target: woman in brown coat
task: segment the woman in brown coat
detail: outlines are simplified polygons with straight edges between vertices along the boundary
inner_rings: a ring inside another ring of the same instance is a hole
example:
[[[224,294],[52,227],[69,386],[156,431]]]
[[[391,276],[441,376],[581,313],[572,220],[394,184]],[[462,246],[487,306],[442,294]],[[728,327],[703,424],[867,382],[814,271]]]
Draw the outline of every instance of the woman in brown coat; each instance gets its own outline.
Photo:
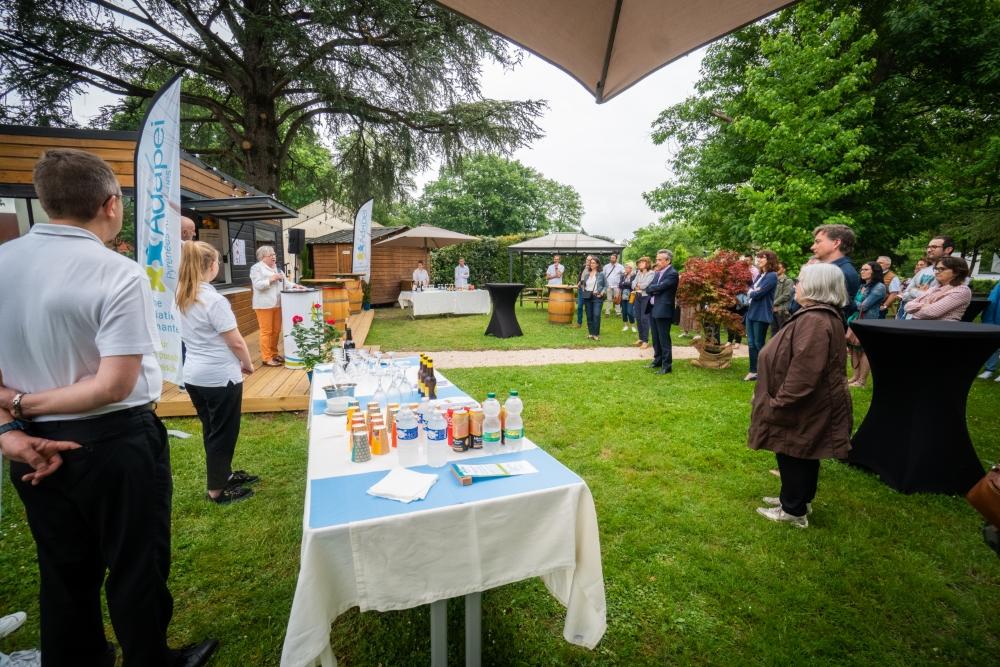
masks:
[[[769,507],[759,507],[756,511],[770,520],[787,522],[804,529],[817,487],[820,459],[845,458],[849,449],[852,424],[852,406],[845,373],[846,360],[845,331],[840,309],[848,301],[843,276],[837,265],[817,264],[803,267],[797,289],[797,300],[802,306],[761,352],[758,365],[758,379],[754,394],[748,445],[752,449],[764,449],[775,452],[781,477],[781,496],[762,498]]]

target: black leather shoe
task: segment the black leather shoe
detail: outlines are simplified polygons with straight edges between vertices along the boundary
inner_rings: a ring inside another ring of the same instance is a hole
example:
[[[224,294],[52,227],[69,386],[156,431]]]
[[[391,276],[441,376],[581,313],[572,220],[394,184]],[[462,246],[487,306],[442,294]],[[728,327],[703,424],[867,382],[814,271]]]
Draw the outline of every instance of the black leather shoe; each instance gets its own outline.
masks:
[[[672,369],[668,368],[662,368],[656,373],[659,374],[668,374],[672,373]]]
[[[200,667],[207,664],[219,645],[218,639],[208,639],[199,643],[190,645],[178,650],[171,650],[173,661],[173,667]]]

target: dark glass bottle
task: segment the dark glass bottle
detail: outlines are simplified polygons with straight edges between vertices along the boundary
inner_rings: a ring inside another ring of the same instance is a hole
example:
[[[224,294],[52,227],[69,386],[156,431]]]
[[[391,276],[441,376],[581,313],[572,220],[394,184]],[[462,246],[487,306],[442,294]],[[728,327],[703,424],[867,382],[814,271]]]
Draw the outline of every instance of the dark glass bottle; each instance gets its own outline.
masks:
[[[427,397],[432,400],[436,398],[436,378],[434,372],[432,360],[428,360],[427,371],[427,376],[424,383],[427,389]]]
[[[345,339],[342,347],[346,350],[351,350],[356,348],[355,343],[353,339],[351,329],[347,326],[346,331]]]

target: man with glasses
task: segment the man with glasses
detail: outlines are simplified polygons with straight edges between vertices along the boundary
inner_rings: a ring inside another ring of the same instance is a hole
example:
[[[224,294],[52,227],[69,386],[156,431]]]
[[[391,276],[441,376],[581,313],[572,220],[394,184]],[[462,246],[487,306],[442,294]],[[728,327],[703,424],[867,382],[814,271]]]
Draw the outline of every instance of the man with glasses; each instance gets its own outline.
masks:
[[[914,281],[917,285],[920,292],[925,292],[931,287],[936,284],[940,284],[937,280],[935,274],[935,265],[940,258],[951,256],[954,252],[954,242],[949,236],[938,236],[930,240],[926,248],[926,256],[929,261],[928,265],[924,270],[919,273]]]
[[[673,319],[675,304],[675,295],[679,280],[678,272],[672,266],[672,252],[663,248],[656,253],[654,276],[646,291],[651,297],[646,310],[651,313],[654,357],[649,367],[656,370],[657,374],[668,374],[672,372],[672,348],[670,336],[670,330]]]
[[[104,584],[111,621],[127,665],[162,667],[203,665],[219,643],[211,639],[181,651],[168,650],[166,636],[174,605],[166,583],[170,566],[170,523],[172,484],[166,430],[153,411],[163,383],[154,353],[159,344],[149,283],[138,264],[104,246],[119,234],[123,219],[122,194],[113,171],[102,159],[81,150],[48,150],[34,167],[34,187],[50,222],[34,225],[27,235],[0,246],[0,284],[5,285],[0,341],[0,452],[12,460],[11,474],[36,542],[41,583],[40,600],[41,653],[44,665],[115,665],[115,649],[105,638],[99,593]]]

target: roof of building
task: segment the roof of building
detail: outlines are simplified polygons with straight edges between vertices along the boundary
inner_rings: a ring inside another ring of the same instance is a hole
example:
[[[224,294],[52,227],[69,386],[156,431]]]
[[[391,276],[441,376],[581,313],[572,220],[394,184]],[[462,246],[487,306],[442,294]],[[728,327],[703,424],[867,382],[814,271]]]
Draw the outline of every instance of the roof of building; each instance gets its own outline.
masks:
[[[328,244],[353,243],[353,228],[336,231],[319,237],[306,239],[306,245],[321,244]],[[380,238],[409,229],[405,226],[399,226],[397,227],[372,227],[371,232],[372,239]]]

